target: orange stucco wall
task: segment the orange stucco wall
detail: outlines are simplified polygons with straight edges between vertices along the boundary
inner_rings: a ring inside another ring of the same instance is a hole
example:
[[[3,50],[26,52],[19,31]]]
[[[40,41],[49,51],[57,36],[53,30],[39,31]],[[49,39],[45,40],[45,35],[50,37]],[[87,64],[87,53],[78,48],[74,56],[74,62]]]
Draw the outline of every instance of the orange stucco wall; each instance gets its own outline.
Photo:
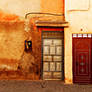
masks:
[[[2,10],[8,13],[17,14],[15,15],[23,16],[24,17],[26,13],[33,12],[40,12],[55,13],[64,13],[64,0],[1,0],[0,3],[0,10]]]
[[[23,28],[23,22],[17,21],[18,22],[14,21],[13,22],[5,21],[7,22],[3,21],[0,21],[0,68],[6,68],[3,66],[11,65],[9,66],[11,70],[16,70],[17,68],[17,63],[20,58],[22,53],[23,53],[24,43],[25,36],[24,35],[23,36],[24,32],[22,32]]]
[[[41,0],[41,11],[43,12],[56,13],[64,13],[64,0]]]
[[[24,20],[20,20],[20,18],[18,16],[10,14],[7,14],[3,12],[1,12],[0,15],[1,15],[0,20],[0,73],[1,71],[0,76],[0,79],[13,78],[13,79],[17,77],[20,75],[18,74],[13,75],[15,74],[8,75],[10,74],[7,73],[3,71],[18,71],[22,72],[22,74],[20,76],[22,76],[22,78],[28,78],[33,80],[33,79],[35,80],[40,78],[40,74],[41,52],[41,41],[39,32],[38,32],[34,26],[32,21],[29,21],[29,30],[27,33],[25,30],[25,22]],[[25,40],[31,40],[32,42],[32,51],[28,52],[25,51]],[[29,75],[25,77],[25,73]],[[3,73],[1,72],[2,70],[4,74],[1,74]]]
[[[25,19],[22,17],[25,17],[25,14],[31,12],[37,12],[54,13],[60,13],[60,14],[64,13],[64,11],[63,0],[29,0],[2,0],[4,1],[0,1],[0,71],[3,70],[18,70],[19,67],[17,66],[21,66],[21,68],[25,68],[24,71],[27,67],[29,63],[29,69],[28,71],[32,72],[34,76],[36,75],[39,77],[36,79],[39,79],[40,74],[41,56],[41,42],[40,35],[38,31],[34,25],[32,19],[29,25],[29,30],[27,33],[25,30]],[[32,43],[32,50],[31,54],[24,51],[24,44],[25,40],[28,40],[31,36]],[[52,17],[48,17],[41,19],[44,20],[48,20],[49,18],[49,21],[54,19],[59,20],[56,16]],[[60,19],[63,19],[61,16]],[[31,70],[34,69],[32,70],[34,71],[30,71],[31,68]],[[21,63],[22,62],[24,63]]]

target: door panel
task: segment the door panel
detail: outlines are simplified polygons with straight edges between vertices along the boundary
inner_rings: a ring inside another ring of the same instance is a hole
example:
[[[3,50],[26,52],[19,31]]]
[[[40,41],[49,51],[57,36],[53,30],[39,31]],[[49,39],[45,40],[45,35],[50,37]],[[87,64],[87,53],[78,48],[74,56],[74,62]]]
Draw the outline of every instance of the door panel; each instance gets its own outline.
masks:
[[[63,60],[62,56],[53,56],[53,61],[63,61]]]
[[[43,64],[43,79],[51,79],[49,80],[55,79],[59,79],[59,80],[63,79],[63,57],[64,55],[63,56],[64,52],[63,54],[64,49],[63,51],[64,47],[63,49],[64,46],[63,41],[64,41],[63,36],[62,37],[63,32],[47,32],[47,33],[46,35],[46,31],[43,35],[43,56],[42,54],[43,58],[43,62],[42,60]],[[61,37],[60,35],[61,33]]]
[[[50,48],[50,55],[55,55],[55,45],[51,45]]]
[[[73,38],[73,79],[74,83],[87,83],[91,82],[91,39],[87,38]]]
[[[55,62],[50,62],[50,71],[55,71]]]
[[[49,54],[49,46],[44,46],[43,49],[43,53],[45,54]]]
[[[77,57],[76,61],[77,59],[76,64],[76,71],[77,69],[76,74],[78,76],[85,75],[89,75],[88,70],[89,72],[89,66],[90,68],[89,63],[90,63],[89,60],[89,53],[88,52],[90,51],[84,51],[86,50],[80,51],[81,50],[77,51]]]

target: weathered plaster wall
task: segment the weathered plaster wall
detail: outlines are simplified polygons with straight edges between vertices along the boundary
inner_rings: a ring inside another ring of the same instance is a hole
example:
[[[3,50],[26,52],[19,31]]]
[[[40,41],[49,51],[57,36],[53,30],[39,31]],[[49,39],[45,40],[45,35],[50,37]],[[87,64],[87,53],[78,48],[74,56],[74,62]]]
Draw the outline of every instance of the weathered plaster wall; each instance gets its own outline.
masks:
[[[21,78],[19,76],[19,73],[15,72],[15,74],[10,72],[4,72],[5,71],[18,71],[22,72],[22,75],[21,74],[22,78],[28,78],[33,80],[38,79],[40,78],[40,74],[41,52],[41,41],[39,32],[35,26],[33,21],[29,19],[30,20],[28,24],[29,24],[29,28],[30,27],[28,32],[25,31],[25,20],[23,19],[21,20],[18,16],[9,14],[2,12],[0,12],[0,42],[0,78],[2,79],[7,78],[11,78],[11,80],[13,75],[13,79],[17,77],[17,78]],[[24,50],[25,48],[25,44],[24,46],[25,40],[32,40],[32,51],[28,52],[27,52]],[[4,77],[2,74],[4,73]],[[26,74],[28,75],[25,75]]]
[[[40,10],[40,0],[1,0],[0,3],[0,9],[9,13],[16,14],[17,15],[24,16],[26,13],[31,12],[39,12]]]
[[[23,16],[24,17],[26,13],[33,12],[39,12],[54,13],[65,13],[63,12],[64,10],[64,3],[63,5],[64,1],[65,0],[53,0],[55,1],[51,0],[1,0],[0,3],[0,9],[6,12],[14,14],[21,16]]]
[[[62,13],[60,14],[64,13],[64,0],[41,0],[41,10],[42,12],[55,13]]]
[[[66,30],[64,31],[65,35],[65,82],[68,83],[73,83],[73,78],[72,65],[72,61],[73,63],[72,58],[72,34],[75,33],[92,33],[92,20],[91,22],[92,18],[92,0],[79,0],[81,1],[75,0],[71,0],[71,3],[70,0],[65,0],[65,20],[69,22],[69,27],[64,29]],[[82,29],[83,31],[80,30]],[[67,47],[68,45],[68,49]]]
[[[37,79],[36,78],[34,78],[37,74],[37,77],[38,80],[40,75],[41,51],[41,37],[38,31],[32,22],[31,20],[30,27],[31,28],[28,33],[24,31],[24,19],[22,22],[21,18],[25,16],[26,13],[33,12],[38,12],[55,13],[64,13],[63,9],[63,0],[29,0],[2,0],[4,1],[0,1],[0,69],[11,70],[17,70],[19,68],[24,68],[24,72],[26,68],[27,70],[28,68],[29,73],[30,71],[32,75],[29,76],[33,76],[33,78],[33,79]],[[24,52],[24,41],[29,37],[33,38],[32,39],[33,44],[32,51],[33,52],[29,53]],[[48,20],[50,21],[54,19],[59,21],[59,19],[63,19],[62,17],[58,18],[54,17],[43,17],[42,20]],[[29,64],[29,69],[26,65],[31,62],[31,68]],[[5,13],[1,12],[3,11],[7,13]],[[30,59],[31,57],[34,59]],[[18,17],[21,16],[23,16],[22,17]],[[37,16],[36,14],[36,16],[35,19]],[[23,56],[22,58],[20,57]],[[25,63],[25,67],[24,65]],[[29,61],[28,59],[29,58]],[[4,79],[4,76],[3,77]]]
[[[24,26],[23,28],[24,24],[23,26],[24,23],[19,21],[19,22],[14,21],[10,22],[6,21],[8,22],[2,21],[0,23],[0,64],[2,64],[0,67],[1,68],[5,66],[5,62],[6,64],[6,65],[10,63],[10,65],[13,65],[9,68],[13,68],[13,70],[16,70],[17,66],[17,63],[20,58],[22,53],[23,53],[24,43],[25,36],[23,31],[24,29],[23,30]]]

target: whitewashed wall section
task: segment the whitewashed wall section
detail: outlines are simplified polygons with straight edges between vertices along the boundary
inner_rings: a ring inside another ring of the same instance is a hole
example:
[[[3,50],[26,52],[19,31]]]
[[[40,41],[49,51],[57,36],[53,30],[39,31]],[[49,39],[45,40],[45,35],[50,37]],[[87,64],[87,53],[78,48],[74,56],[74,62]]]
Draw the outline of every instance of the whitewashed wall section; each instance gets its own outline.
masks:
[[[90,6],[90,0],[66,0],[67,6],[65,7],[68,7],[67,10],[88,10]]]

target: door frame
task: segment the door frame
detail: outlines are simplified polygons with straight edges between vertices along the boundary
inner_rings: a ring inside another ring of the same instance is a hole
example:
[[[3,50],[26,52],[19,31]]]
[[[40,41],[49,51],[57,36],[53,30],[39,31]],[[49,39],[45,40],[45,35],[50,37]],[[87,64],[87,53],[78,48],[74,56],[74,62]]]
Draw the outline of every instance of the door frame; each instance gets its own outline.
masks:
[[[64,34],[64,28],[58,28],[48,27],[44,27],[42,28],[38,28],[41,30],[39,30],[41,34],[41,79],[44,80],[43,77],[43,38],[42,35],[43,37],[43,32],[63,32]],[[63,73],[62,71],[63,75],[61,79],[62,80],[66,79],[65,78],[64,73],[64,57],[63,59],[63,67],[62,65],[63,69]],[[54,39],[58,39],[56,38],[54,38]],[[52,39],[53,39],[53,38],[52,38]]]

